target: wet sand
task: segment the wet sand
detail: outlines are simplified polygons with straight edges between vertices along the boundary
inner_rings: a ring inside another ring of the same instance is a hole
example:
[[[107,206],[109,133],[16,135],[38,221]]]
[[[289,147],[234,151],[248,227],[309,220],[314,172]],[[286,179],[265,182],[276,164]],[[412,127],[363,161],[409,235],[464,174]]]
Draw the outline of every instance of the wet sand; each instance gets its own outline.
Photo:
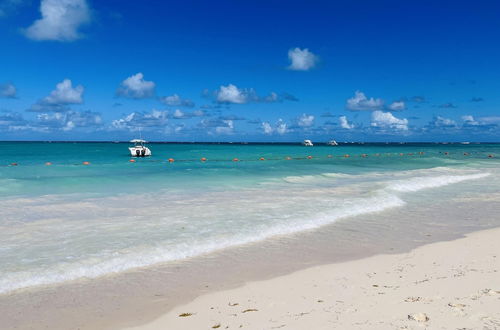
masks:
[[[161,322],[171,316],[175,322],[191,318],[178,318],[178,313],[190,312],[188,306],[196,306],[196,320],[202,320],[202,328],[213,327],[218,322],[227,322],[226,318],[214,319],[210,311],[217,306],[223,317],[226,311],[223,307],[238,307],[236,315],[246,309],[264,309],[260,306],[280,305],[281,310],[268,309],[275,315],[283,316],[288,305],[292,314],[300,305],[294,296],[279,301],[280,291],[269,291],[267,295],[245,296],[245,283],[272,279],[291,274],[293,286],[311,292],[304,296],[314,303],[328,298],[315,297],[327,289],[314,291],[311,280],[295,282],[298,275],[292,273],[305,269],[305,273],[324,279],[323,284],[339,290],[342,281],[331,281],[340,277],[332,273],[345,267],[347,261],[351,260],[361,280],[362,274],[386,271],[393,275],[364,283],[362,292],[361,285],[342,293],[364,309],[368,303],[376,304],[376,300],[364,299],[370,294],[376,294],[371,288],[387,286],[409,287],[393,292],[398,304],[403,304],[399,299],[414,296],[426,297],[441,306],[449,303],[430,297],[427,291],[410,291],[410,283],[397,282],[395,261],[414,249],[433,242],[454,240],[468,233],[500,226],[498,211],[500,194],[484,196],[462,194],[450,197],[446,204],[433,205],[432,196],[407,206],[372,215],[351,218],[317,230],[222,251],[200,257],[96,279],[76,281],[60,285],[20,291],[0,296],[0,324],[7,329],[117,329],[151,324],[160,317]],[[469,291],[457,293],[458,298],[481,293],[473,290],[499,289],[485,277],[474,277],[476,283],[480,283],[481,288],[471,287]],[[424,280],[427,268],[405,266],[405,278],[417,281]],[[207,294],[225,298],[209,306],[199,305],[200,299],[212,299]],[[373,258],[396,258],[383,263],[387,267],[377,271],[373,269],[380,261],[369,261]],[[261,322],[257,312],[241,313],[257,322]],[[482,260],[482,249],[470,254],[471,260]],[[488,269],[478,272],[468,272],[466,278],[485,275]],[[224,293],[231,289],[242,290],[233,298]],[[331,302],[338,300],[332,290],[329,300],[333,311],[337,306]],[[393,316],[397,325],[406,315],[398,313]],[[229,306],[228,298],[239,300],[237,306]],[[448,253],[453,259],[461,255],[453,249]],[[390,294],[392,288],[384,288],[380,296]],[[243,305],[251,302],[260,303],[259,308]],[[311,312],[301,307],[295,314]],[[450,264],[441,271],[448,275]],[[317,265],[332,265],[309,269]],[[263,327],[262,323],[247,323]],[[387,320],[386,315],[381,313],[381,319]],[[452,286],[463,286],[459,281]],[[454,241],[438,244],[456,244]],[[468,268],[469,260],[462,263]],[[418,300],[416,307],[425,302]],[[450,282],[455,277],[448,276]],[[184,305],[191,302],[197,305]],[[496,244],[493,249],[500,250]],[[325,315],[317,318],[329,318]]]

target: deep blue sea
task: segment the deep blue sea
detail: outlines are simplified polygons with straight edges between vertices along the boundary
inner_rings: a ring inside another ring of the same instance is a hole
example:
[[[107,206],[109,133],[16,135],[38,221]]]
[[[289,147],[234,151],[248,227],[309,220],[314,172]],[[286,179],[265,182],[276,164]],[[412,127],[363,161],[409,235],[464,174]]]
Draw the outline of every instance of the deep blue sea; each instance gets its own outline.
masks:
[[[468,182],[475,182],[479,190],[482,182],[498,180],[499,174],[500,144],[348,144],[337,146],[317,145],[313,147],[288,144],[148,144],[154,155],[131,162],[127,143],[80,143],[0,142],[0,175],[0,293],[33,286],[58,283],[79,278],[95,277],[141,267],[193,257],[226,248],[319,228],[337,221],[394,208],[402,208],[413,199],[452,185],[458,192]]]

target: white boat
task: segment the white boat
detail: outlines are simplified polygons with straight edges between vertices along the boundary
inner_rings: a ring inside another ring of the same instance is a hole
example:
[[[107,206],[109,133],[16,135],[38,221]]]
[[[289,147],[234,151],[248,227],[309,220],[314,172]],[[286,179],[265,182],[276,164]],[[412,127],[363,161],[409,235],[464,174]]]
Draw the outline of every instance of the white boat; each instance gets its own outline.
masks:
[[[129,142],[134,144],[134,146],[133,147],[129,147],[130,152],[132,157],[142,157],[151,156],[151,150],[147,147],[145,145],[146,141],[141,139],[134,139]]]
[[[301,143],[305,146],[313,146],[313,144],[311,140],[305,139],[307,140],[305,140]]]
[[[332,146],[338,146],[338,143],[334,140],[332,140],[328,142],[327,145]]]

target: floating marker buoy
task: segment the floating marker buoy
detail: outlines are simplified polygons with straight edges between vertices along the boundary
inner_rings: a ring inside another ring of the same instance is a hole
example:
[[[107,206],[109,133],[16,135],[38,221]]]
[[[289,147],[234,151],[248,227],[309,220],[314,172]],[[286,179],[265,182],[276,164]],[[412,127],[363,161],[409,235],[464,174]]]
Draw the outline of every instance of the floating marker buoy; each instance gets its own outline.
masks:
[[[470,154],[466,152],[465,151],[463,155],[467,156],[468,155]]]
[[[173,164],[174,160],[173,158],[169,158],[168,160],[171,164],[172,162]]]
[[[233,162],[237,162],[240,160],[238,158],[234,158],[233,161]]]
[[[207,161],[207,158],[203,157],[201,159],[202,163],[203,162]]]
[[[404,156],[404,154],[402,153],[398,154],[401,156]]]
[[[90,162],[86,161],[85,161],[81,164],[86,165],[90,165]]]
[[[367,156],[367,154],[362,154],[361,157],[366,158]]]
[[[45,165],[48,166],[52,165],[52,163],[50,162],[46,162]]]
[[[14,163],[16,162],[9,164],[12,166],[18,166],[18,163]]]
[[[131,159],[130,158],[129,162],[133,163],[137,161],[135,159]]]
[[[488,158],[493,158],[494,157],[491,153],[490,155],[489,153]]]
[[[307,159],[312,159],[313,157],[309,155],[308,157],[307,155]]]
[[[288,160],[291,160],[291,157],[288,156],[284,159]]]
[[[424,152],[419,152],[420,155],[424,155]]]
[[[444,152],[445,156],[446,155],[450,154],[448,152]]]
[[[264,157],[260,157],[259,160],[264,161],[266,159]]]
[[[344,158],[348,158],[351,156],[349,154],[345,154],[344,157]]]

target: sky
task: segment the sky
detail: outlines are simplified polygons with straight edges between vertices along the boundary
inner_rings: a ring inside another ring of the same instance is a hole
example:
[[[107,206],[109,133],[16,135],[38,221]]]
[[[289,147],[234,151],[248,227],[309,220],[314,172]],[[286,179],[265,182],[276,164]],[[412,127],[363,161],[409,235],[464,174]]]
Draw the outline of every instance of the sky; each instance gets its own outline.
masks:
[[[338,141],[500,141],[500,1],[383,1],[240,1],[0,0],[0,140],[128,140],[140,136],[151,141],[210,141],[291,142],[309,139],[320,142],[334,139]]]

